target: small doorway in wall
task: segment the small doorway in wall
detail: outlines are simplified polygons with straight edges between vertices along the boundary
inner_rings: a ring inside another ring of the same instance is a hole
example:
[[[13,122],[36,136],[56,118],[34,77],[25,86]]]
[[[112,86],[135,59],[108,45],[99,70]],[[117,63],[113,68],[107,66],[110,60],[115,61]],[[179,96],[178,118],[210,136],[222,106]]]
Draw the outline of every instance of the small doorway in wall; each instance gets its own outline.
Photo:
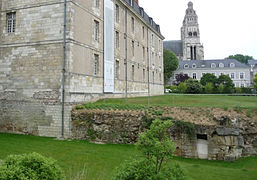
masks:
[[[208,157],[208,138],[206,134],[197,134],[197,150],[198,158],[203,159],[207,159]]]

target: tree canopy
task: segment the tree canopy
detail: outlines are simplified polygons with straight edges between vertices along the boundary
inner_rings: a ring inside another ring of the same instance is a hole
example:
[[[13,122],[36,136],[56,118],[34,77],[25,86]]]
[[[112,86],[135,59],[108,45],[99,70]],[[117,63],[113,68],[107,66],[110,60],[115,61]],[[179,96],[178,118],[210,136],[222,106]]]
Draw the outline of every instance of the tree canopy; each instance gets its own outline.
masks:
[[[176,85],[178,85],[183,82],[184,82],[190,78],[188,75],[189,74],[185,74],[182,73],[178,74],[177,74],[175,78],[176,78]]]
[[[220,75],[218,79],[218,83],[221,87],[221,85],[224,87],[223,92],[226,93],[230,93],[234,90],[234,86],[233,82],[229,76],[227,75]]]
[[[164,64],[164,79],[165,85],[171,76],[174,70],[175,71],[177,69],[178,65],[178,60],[176,56],[173,52],[168,50],[164,50],[163,52]]]
[[[212,83],[215,87],[217,83],[217,77],[215,75],[208,73],[204,74],[201,78],[200,83],[204,86],[208,83]]]
[[[251,56],[239,54],[235,54],[237,55],[231,55],[225,59],[235,59],[240,62],[243,63],[247,64],[248,63],[248,59],[249,60],[255,59]]]

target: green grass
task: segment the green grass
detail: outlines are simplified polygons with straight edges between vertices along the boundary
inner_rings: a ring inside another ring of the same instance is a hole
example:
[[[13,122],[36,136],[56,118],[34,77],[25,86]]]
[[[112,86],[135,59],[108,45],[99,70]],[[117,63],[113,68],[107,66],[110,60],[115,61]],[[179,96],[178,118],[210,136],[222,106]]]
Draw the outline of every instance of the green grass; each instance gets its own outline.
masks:
[[[116,167],[120,165],[124,160],[138,156],[139,154],[134,145],[116,145],[108,144],[102,145],[89,143],[85,141],[79,141],[75,140],[71,141],[59,141],[52,138],[48,138],[0,133],[0,159],[4,159],[8,154],[18,154],[36,152],[48,157],[55,158],[65,171],[68,178],[72,177],[74,179],[75,176],[83,170],[84,165],[86,165],[86,179],[91,180],[103,180],[110,179]],[[211,161],[203,160],[187,159],[176,157],[175,156],[171,163],[179,163],[185,169],[187,174],[191,179],[200,180],[255,180],[257,176],[257,156],[255,157],[249,157],[233,162],[229,162]]]
[[[149,98],[150,105],[168,106],[199,107],[209,107],[213,108],[217,107],[224,108],[232,107],[251,108],[257,108],[257,96],[238,96],[218,95],[164,95],[160,96],[153,96]],[[103,99],[96,102],[95,104],[128,104],[147,105],[148,103],[148,98],[146,97],[136,97],[134,98],[128,98],[127,101],[123,98],[115,99]]]

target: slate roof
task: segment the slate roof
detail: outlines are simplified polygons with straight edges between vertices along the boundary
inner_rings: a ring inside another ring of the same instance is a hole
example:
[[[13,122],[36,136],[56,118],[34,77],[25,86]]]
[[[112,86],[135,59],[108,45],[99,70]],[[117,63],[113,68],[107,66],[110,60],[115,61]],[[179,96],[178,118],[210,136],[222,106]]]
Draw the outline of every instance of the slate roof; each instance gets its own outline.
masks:
[[[163,44],[163,48],[169,50],[173,52],[178,56],[178,55],[182,56],[183,55],[182,40],[172,40],[170,41],[164,41]]]
[[[124,1],[130,6],[134,9],[134,11],[144,19],[146,23],[155,29],[160,36],[164,39],[164,38],[160,31],[160,26],[154,22],[152,17],[148,16],[148,15],[144,10],[144,9],[137,4],[134,0],[123,0]],[[132,7],[131,5],[130,1],[131,2],[132,1]]]
[[[257,60],[248,60],[248,64],[251,65],[257,65]]]
[[[224,68],[233,68],[229,66],[231,65],[229,64],[234,63],[235,65],[234,69],[235,68],[250,68],[249,65],[242,63],[234,59],[218,59],[216,60],[189,60],[179,61],[179,69],[185,69],[184,66],[184,65],[188,64],[189,67],[186,69],[203,69],[209,68],[213,69],[222,68],[221,66],[220,68],[220,63],[223,63],[224,65],[223,69]],[[214,64],[217,66],[215,68],[211,68],[211,65]],[[195,65],[195,67],[193,68],[193,65]]]

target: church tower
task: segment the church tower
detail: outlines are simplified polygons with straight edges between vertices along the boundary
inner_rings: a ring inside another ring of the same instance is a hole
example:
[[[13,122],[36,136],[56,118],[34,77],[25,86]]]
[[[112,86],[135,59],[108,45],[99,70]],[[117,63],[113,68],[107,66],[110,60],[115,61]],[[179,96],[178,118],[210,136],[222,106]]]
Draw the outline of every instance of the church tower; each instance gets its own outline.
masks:
[[[183,21],[183,25],[181,29],[181,36],[183,52],[183,60],[203,60],[204,58],[204,51],[203,46],[200,42],[200,34],[198,21],[198,17],[194,9],[193,8],[193,4],[194,3],[190,2],[188,3],[188,7],[186,11],[186,14]]]

